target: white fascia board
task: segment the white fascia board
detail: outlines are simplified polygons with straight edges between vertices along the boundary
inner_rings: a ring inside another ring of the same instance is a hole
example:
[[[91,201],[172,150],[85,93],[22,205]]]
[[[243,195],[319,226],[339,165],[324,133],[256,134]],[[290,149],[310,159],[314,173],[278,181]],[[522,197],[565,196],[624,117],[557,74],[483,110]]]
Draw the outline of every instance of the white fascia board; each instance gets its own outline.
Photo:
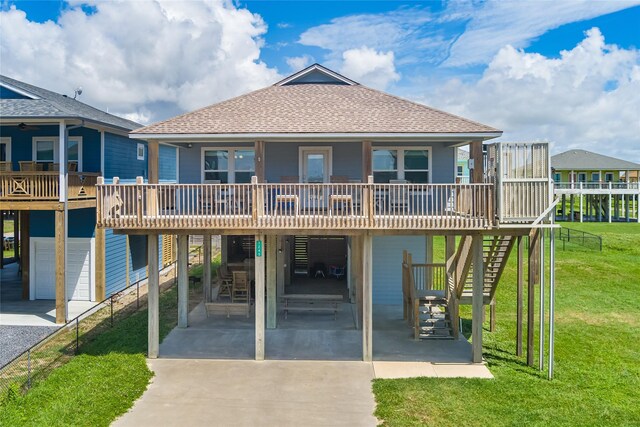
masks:
[[[277,86],[282,86],[290,82],[300,78],[314,71],[318,71],[329,76],[345,83],[349,85],[357,85],[358,83],[322,66],[318,64],[314,64],[305,69],[304,69],[280,81],[275,84]]]
[[[34,94],[25,90],[16,87],[10,84],[4,82],[0,82],[0,86],[4,87],[9,90],[32,99],[36,100],[41,99],[41,98]]]
[[[162,140],[176,142],[193,142],[198,140],[207,141],[223,140],[227,141],[234,140],[259,140],[286,141],[291,140],[295,141],[306,140],[325,140],[329,139],[340,140],[368,139],[375,140],[391,140],[408,139],[425,140],[443,139],[458,140],[462,139],[466,140],[479,139],[486,140],[502,136],[502,132],[488,132],[484,133],[325,133],[321,134],[303,133],[256,133],[234,134],[140,134],[130,133],[131,139],[156,140]]]

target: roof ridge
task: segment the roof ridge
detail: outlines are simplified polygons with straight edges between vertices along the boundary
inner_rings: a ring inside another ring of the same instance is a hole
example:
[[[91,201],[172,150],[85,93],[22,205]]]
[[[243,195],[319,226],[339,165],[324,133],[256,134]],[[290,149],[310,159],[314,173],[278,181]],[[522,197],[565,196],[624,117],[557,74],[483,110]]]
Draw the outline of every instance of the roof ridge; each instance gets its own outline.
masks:
[[[216,107],[247,96],[260,92],[264,91],[277,86],[271,85],[255,90],[239,95],[233,97],[228,99],[204,106],[195,110],[190,111],[156,122],[141,127],[133,130],[129,133],[137,133],[149,127],[163,124],[172,121],[177,120],[183,117],[203,111],[211,108]]]
[[[411,100],[392,94],[379,90],[371,88],[367,86],[360,84],[359,86],[370,91],[374,92],[393,98],[416,105],[417,106],[428,109],[432,111],[437,112],[448,115],[469,123],[485,127],[497,132],[503,132],[503,131],[488,125],[469,119],[463,117],[456,114],[450,113],[446,111],[442,110]]]

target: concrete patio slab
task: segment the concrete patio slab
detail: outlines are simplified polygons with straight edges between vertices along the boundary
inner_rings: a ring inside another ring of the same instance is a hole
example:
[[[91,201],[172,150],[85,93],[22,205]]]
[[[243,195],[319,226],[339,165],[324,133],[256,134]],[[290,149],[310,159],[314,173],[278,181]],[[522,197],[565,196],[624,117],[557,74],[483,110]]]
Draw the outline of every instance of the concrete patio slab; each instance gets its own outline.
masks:
[[[0,325],[15,326],[60,326],[55,323],[55,300],[38,300],[30,301],[26,300],[16,301],[0,302]],[[68,319],[73,319],[95,305],[95,302],[87,301],[70,301],[68,305],[69,313]]]
[[[375,403],[371,390],[371,381],[374,376],[371,364],[360,362],[270,361],[259,362],[248,361],[191,360],[158,359],[148,361],[155,375],[149,388],[129,412],[114,422],[113,426],[214,426],[375,426],[378,422],[373,415]]]
[[[473,364],[455,363],[447,364],[424,362],[399,362],[377,361],[373,363],[375,379],[395,379],[421,377],[448,378],[472,378],[493,379],[493,376],[485,364]]]

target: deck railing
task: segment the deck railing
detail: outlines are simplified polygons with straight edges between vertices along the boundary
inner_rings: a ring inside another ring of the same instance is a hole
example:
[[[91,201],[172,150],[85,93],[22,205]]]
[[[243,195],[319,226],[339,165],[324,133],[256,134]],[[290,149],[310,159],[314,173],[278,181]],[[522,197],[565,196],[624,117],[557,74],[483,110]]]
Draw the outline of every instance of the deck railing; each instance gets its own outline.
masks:
[[[554,184],[554,190],[640,190],[640,185],[638,182],[558,182]]]
[[[493,184],[376,184],[372,183],[318,184],[253,183],[249,184],[144,184],[140,178],[136,184],[119,184],[108,185],[97,184],[98,227],[122,229],[196,229],[200,228],[257,230],[264,229],[318,229],[341,230],[366,229],[440,229],[444,228],[485,229],[494,226]]]
[[[37,171],[29,171],[27,172],[0,172],[0,201],[55,201],[59,200],[59,172]],[[96,183],[100,173],[68,172],[68,200],[91,199],[96,197]]]

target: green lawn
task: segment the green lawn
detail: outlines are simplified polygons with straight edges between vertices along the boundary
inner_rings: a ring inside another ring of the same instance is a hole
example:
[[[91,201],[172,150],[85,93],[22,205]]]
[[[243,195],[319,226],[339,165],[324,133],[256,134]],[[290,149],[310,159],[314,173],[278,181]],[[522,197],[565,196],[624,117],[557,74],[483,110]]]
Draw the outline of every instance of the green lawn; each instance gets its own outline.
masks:
[[[548,381],[545,374],[526,366],[525,357],[515,357],[515,255],[511,260],[499,287],[497,297],[497,331],[490,334],[485,324],[485,357],[496,380],[435,379],[377,380],[373,383],[377,404],[376,416],[389,426],[432,425],[496,426],[507,425],[625,426],[640,425],[640,224],[570,224],[566,223],[568,227],[586,231],[603,236],[603,252],[599,252],[568,245],[565,251],[557,250],[556,283],[556,351],[555,380]],[[462,317],[471,318],[467,306]]]
[[[39,383],[25,396],[16,396],[0,405],[0,426],[68,426],[72,425],[107,426],[118,416],[126,412],[145,390],[153,374],[147,367],[145,356],[147,349],[147,310],[143,309],[115,324],[113,328],[100,335],[94,340],[81,347],[81,355],[72,358],[69,362],[53,371],[46,379]],[[177,322],[177,289],[174,287],[160,295],[160,336],[161,340],[172,330]],[[190,274],[201,274],[201,265],[191,270]],[[216,269],[217,261],[212,264],[212,269]]]

